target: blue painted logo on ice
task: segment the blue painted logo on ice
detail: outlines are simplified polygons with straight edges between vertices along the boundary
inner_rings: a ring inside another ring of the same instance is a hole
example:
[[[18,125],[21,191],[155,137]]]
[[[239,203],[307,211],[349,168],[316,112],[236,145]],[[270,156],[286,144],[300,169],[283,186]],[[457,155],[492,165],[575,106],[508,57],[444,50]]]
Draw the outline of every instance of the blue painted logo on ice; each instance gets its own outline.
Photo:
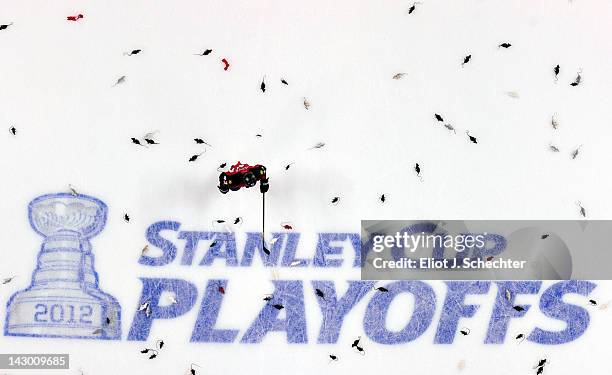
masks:
[[[107,205],[93,197],[77,194],[60,193],[40,196],[29,203],[28,211],[30,223],[33,229],[44,238],[37,259],[36,267],[32,275],[31,285],[27,289],[15,293],[8,301],[4,335],[21,336],[54,337],[103,339],[121,339],[120,306],[115,298],[101,291],[98,286],[98,276],[93,267],[94,259],[90,239],[101,232],[105,226],[107,215]]]
[[[349,280],[342,282],[327,280],[274,280],[271,293],[252,314],[244,310],[246,330],[218,327],[217,323],[226,296],[237,287],[227,279],[210,279],[200,293],[197,283],[165,273],[165,277],[139,277],[142,287],[140,296],[134,296],[131,323],[126,339],[130,341],[146,341],[155,325],[178,323],[177,319],[193,310],[198,310],[189,341],[195,343],[261,343],[268,334],[284,334],[289,344],[304,344],[314,339],[318,344],[335,344],[339,342],[345,318],[358,313],[357,303],[367,303],[363,316],[363,332],[373,342],[386,345],[400,345],[416,340],[432,327],[434,344],[452,344],[457,334],[460,320],[473,318],[479,308],[489,308],[490,314],[483,344],[503,344],[510,335],[511,320],[524,318],[535,307],[516,301],[523,295],[539,295],[538,310],[548,319],[562,324],[561,329],[551,330],[534,326],[522,336],[526,341],[546,345],[559,345],[576,340],[586,332],[590,322],[590,315],[585,302],[576,304],[564,300],[565,295],[578,295],[585,299],[598,285],[585,280],[563,280],[543,287],[542,281],[445,281],[446,291],[441,295],[429,284],[420,280],[386,281],[383,288],[375,288],[376,280]],[[108,207],[100,200],[85,195],[51,194],[36,198],[29,204],[29,219],[32,227],[43,239],[30,287],[11,296],[8,302],[4,334],[10,336],[81,338],[115,340],[121,338],[121,309],[116,299],[99,289],[90,240],[104,229]],[[146,242],[157,251],[140,255],[138,267],[159,268],[174,264],[189,267],[210,267],[216,262],[230,268],[253,267],[258,257],[262,267],[300,268],[311,267],[314,277],[324,268],[340,268],[349,257],[352,268],[359,268],[372,246],[372,238],[361,238],[359,233],[319,233],[310,259],[296,259],[299,244],[304,244],[298,232],[272,233],[273,242],[264,249],[261,233],[247,232],[243,248],[239,247],[234,232],[182,230],[180,221],[161,220],[152,224],[145,231]],[[492,302],[480,305],[467,302],[470,295],[487,295],[493,287],[497,291]],[[413,310],[398,310],[392,302],[401,295],[412,295]],[[404,316],[407,323],[402,329],[390,329],[385,322],[391,314]],[[471,255],[477,259],[501,253],[506,246],[494,245]],[[306,325],[315,321],[314,313],[320,322],[317,338],[308,338]],[[318,309],[307,308],[307,294],[315,296]],[[164,295],[173,296],[171,305],[162,301]],[[436,224],[427,223],[433,233]]]

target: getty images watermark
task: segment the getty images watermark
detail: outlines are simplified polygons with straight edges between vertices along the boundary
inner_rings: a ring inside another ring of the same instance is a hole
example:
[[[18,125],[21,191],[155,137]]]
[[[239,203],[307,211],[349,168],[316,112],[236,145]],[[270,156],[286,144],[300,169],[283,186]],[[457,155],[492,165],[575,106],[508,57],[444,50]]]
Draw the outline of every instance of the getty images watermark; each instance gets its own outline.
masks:
[[[401,249],[413,253],[420,248],[438,249],[442,248],[454,250],[458,253],[475,248],[484,248],[486,244],[487,233],[477,234],[459,234],[455,235],[443,234],[428,234],[424,232],[410,234],[406,232],[396,232],[395,235],[389,235],[377,234],[372,237],[372,251],[378,253],[392,249]],[[484,260],[480,258],[473,259],[468,257],[457,257],[437,259],[432,257],[420,257],[416,259],[405,257],[389,260],[378,257],[372,259],[372,266],[377,269],[456,269],[460,268],[469,269],[511,269],[524,268],[528,261],[499,258]]]
[[[362,259],[361,276],[363,280],[527,280],[612,279],[612,253],[611,249],[612,221],[582,221],[560,220],[547,221],[487,220],[419,220],[381,221],[367,220],[361,222]]]

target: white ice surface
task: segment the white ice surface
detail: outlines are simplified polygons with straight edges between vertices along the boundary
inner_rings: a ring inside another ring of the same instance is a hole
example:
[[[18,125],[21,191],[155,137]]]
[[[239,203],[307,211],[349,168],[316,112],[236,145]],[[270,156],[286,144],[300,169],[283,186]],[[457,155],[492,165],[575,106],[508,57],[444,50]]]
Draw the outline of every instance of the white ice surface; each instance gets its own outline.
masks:
[[[313,250],[316,232],[359,230],[359,219],[579,219],[578,200],[592,219],[610,219],[612,110],[609,90],[612,85],[612,1],[424,1],[408,16],[409,1],[172,1],[4,1],[0,1],[0,23],[15,23],[0,33],[0,127],[0,171],[2,175],[0,277],[19,276],[11,283],[0,286],[0,325],[4,325],[5,301],[16,291],[27,287],[41,239],[27,222],[27,203],[38,195],[67,190],[68,184],[109,204],[110,212],[106,229],[92,241],[102,289],[117,297],[123,308],[123,340],[118,342],[0,337],[0,353],[39,352],[71,353],[71,371],[44,371],[49,374],[186,374],[191,362],[204,366],[203,374],[375,374],[529,374],[540,357],[550,358],[547,374],[604,374],[612,371],[609,359],[612,311],[592,309],[590,327],[581,339],[565,345],[548,346],[508,341],[502,345],[483,345],[495,291],[472,299],[482,305],[476,316],[465,323],[472,331],[449,346],[432,344],[441,301],[431,327],[416,341],[396,346],[377,345],[364,338],[368,353],[362,357],[350,351],[350,341],[360,334],[367,296],[345,320],[338,346],[315,344],[321,316],[313,295],[306,296],[309,345],[288,345],[283,334],[271,333],[261,345],[189,343],[197,308],[180,318],[154,324],[150,341],[163,337],[168,346],[156,360],[147,360],[138,352],[144,344],[125,341],[140,291],[139,275],[183,278],[199,285],[200,298],[206,280],[217,276],[230,279],[219,326],[245,330],[260,309],[260,293],[269,291],[270,271],[259,267],[240,269],[171,266],[153,269],[137,264],[147,226],[160,219],[180,220],[183,230],[207,230],[214,218],[243,217],[242,230],[259,231],[261,202],[253,191],[222,195],[216,190],[217,166],[223,162],[258,162],[268,166],[271,184],[267,208],[269,228],[280,230],[280,222],[289,221],[311,242],[300,249]],[[359,271],[346,266],[340,270],[280,270],[280,279],[359,279]],[[511,321],[511,333],[551,324],[534,307],[524,318]],[[160,145],[146,149],[131,144],[129,139],[153,131]],[[612,299],[612,282],[599,282],[591,297],[601,301]],[[200,136],[213,146],[193,164],[186,160],[203,149],[192,142]],[[457,130],[456,136],[435,122],[433,113],[441,113]],[[390,318],[389,327],[400,327],[406,317],[398,313]],[[584,79],[579,87],[568,86],[580,68]],[[76,23],[66,21],[66,16],[81,12],[86,18]],[[423,181],[414,176],[413,163],[421,164]],[[562,66],[558,83],[554,84],[552,67]],[[444,296],[444,284],[433,282],[439,299]],[[477,146],[468,142],[465,130],[479,139]],[[138,48],[144,52],[129,58],[122,53]],[[573,161],[569,153],[582,144],[580,155]],[[553,130],[549,121],[555,113],[560,129]],[[326,142],[324,149],[306,151],[317,142]],[[339,206],[328,204],[333,195],[342,197]],[[525,296],[523,302],[537,304],[538,296]],[[462,68],[459,63],[469,53],[473,60]],[[193,56],[207,48],[213,49],[211,56]],[[229,59],[230,70],[222,71],[222,57]],[[376,198],[383,192],[389,200],[382,206]],[[511,49],[497,49],[498,43],[512,42]],[[340,361],[329,364],[329,353],[339,355]],[[548,151],[550,142],[561,149],[560,154]],[[9,125],[18,128],[17,138],[8,133]],[[401,71],[406,75],[398,81],[390,78]],[[267,92],[258,91],[265,75]],[[126,211],[133,218],[129,224],[122,220]],[[126,83],[111,87],[124,74]],[[303,106],[303,97],[312,104],[308,111]],[[518,92],[519,98],[508,97],[507,91]],[[42,372],[12,371],[15,375]],[[465,370],[456,368],[465,359]]]

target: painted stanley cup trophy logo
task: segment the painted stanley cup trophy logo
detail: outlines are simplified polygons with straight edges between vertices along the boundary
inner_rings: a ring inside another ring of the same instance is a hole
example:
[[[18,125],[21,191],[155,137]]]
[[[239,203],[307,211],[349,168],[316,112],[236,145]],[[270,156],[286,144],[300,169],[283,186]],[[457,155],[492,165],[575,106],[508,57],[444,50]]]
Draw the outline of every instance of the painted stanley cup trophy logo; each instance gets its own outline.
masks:
[[[98,277],[93,266],[94,259],[90,239],[103,230],[107,216],[107,206],[100,200],[84,195],[73,195],[65,193],[40,196],[29,203],[29,218],[32,228],[44,238],[38,257],[36,268],[33,273],[31,284],[28,288],[13,295],[8,302],[5,335],[106,339],[120,339],[120,306],[114,297],[101,291],[98,286]]]

